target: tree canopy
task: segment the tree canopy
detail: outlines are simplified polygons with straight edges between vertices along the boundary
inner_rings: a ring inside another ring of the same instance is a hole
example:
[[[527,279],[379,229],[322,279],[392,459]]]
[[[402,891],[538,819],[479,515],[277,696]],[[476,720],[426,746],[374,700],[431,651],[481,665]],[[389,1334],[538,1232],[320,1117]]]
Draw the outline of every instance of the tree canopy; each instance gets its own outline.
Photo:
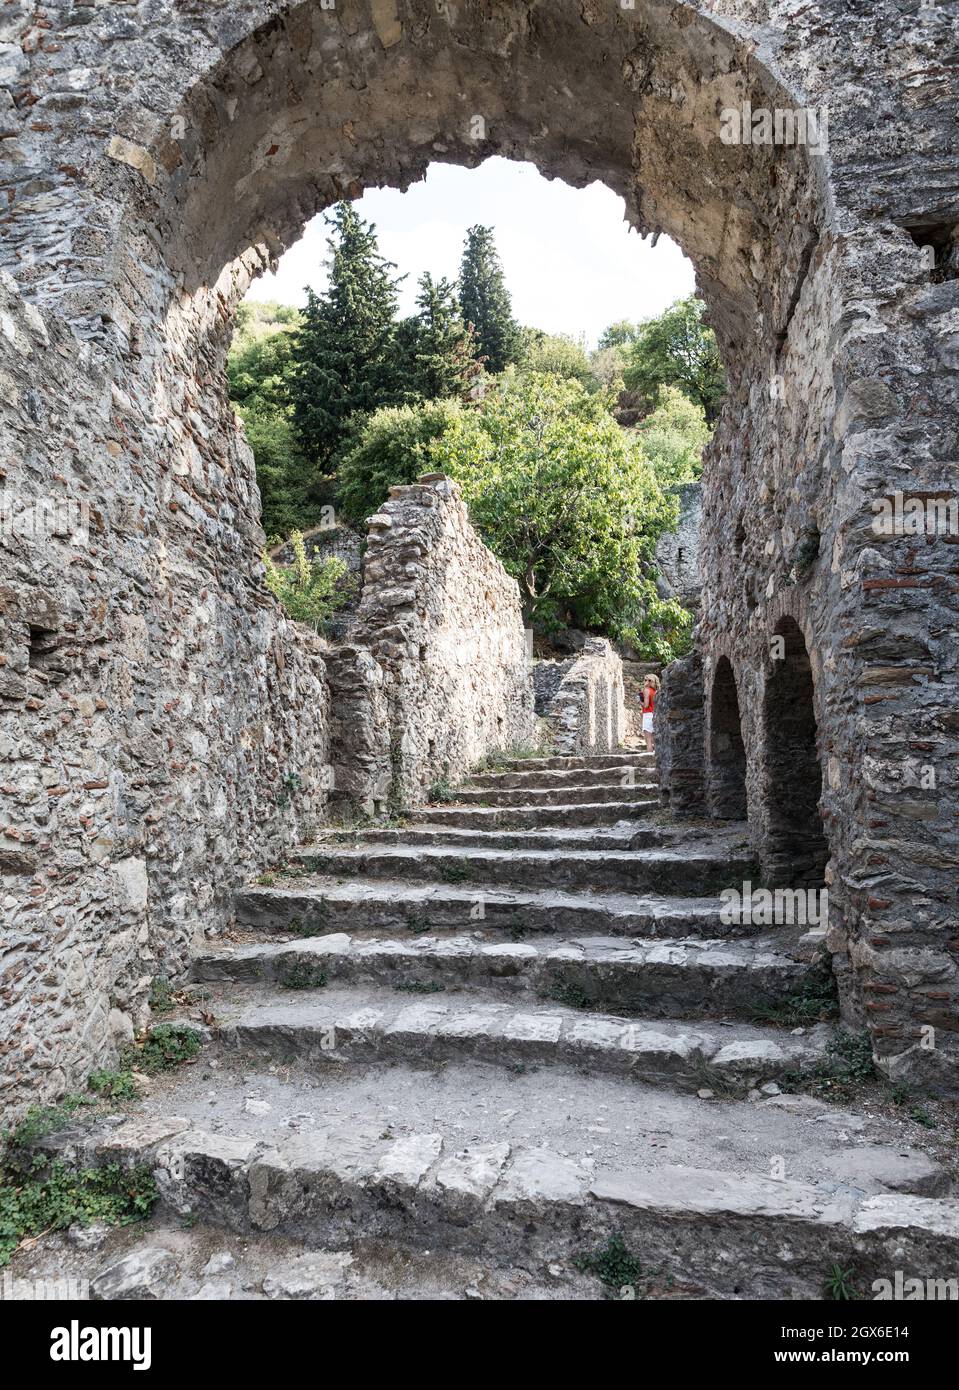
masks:
[[[492,228],[478,224],[468,229],[459,275],[459,299],[463,320],[472,327],[480,355],[484,358],[488,372],[497,373],[516,360],[521,350],[521,334],[512,314],[511,300],[496,247]]]
[[[661,314],[639,325],[635,338],[627,350],[624,380],[627,390],[639,392],[645,400],[648,409],[655,409],[663,387],[674,386],[702,407],[707,421],[715,421],[725,386],[725,377],[714,334],[702,321],[706,306],[695,295],[677,301]]]
[[[321,297],[308,287],[306,308],[296,335],[289,389],[297,437],[304,453],[321,470],[328,468],[343,438],[348,420],[357,412],[370,412],[401,397],[403,389],[395,348],[397,289],[402,277],[394,277],[395,266],[379,255],[374,226],[362,220],[350,203],[338,203],[326,220],[331,227],[328,287]]]

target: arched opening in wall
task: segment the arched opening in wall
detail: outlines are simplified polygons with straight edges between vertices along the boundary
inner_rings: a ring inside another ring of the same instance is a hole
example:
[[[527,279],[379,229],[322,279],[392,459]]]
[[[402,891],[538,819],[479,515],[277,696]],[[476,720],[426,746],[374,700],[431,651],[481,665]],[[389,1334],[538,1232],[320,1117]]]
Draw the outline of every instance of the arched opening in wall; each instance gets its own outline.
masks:
[[[821,886],[828,852],[818,805],[823,785],[818,749],[812,668],[802,631],[792,618],[784,618],[777,625],[773,635],[773,669],[767,683],[764,704],[765,770],[764,782],[764,872],[769,883],[782,886]]]
[[[746,775],[746,754],[742,736],[740,707],[735,677],[729,659],[723,655],[718,661],[712,687],[709,716],[708,802],[711,816],[728,820],[744,820],[747,814]]]

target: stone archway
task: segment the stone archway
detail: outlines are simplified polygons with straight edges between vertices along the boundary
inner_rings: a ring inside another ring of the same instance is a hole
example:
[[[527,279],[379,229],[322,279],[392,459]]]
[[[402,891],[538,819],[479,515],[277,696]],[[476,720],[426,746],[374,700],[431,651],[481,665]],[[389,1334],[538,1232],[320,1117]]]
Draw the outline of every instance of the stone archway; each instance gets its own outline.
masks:
[[[926,820],[893,803],[878,839],[856,778],[868,760],[900,757],[896,735],[848,692],[873,694],[946,755],[954,743],[955,654],[946,649],[949,548],[937,542],[917,558],[904,540],[869,533],[870,498],[893,483],[884,460],[909,458],[915,488],[938,488],[958,393],[950,334],[954,282],[931,269],[909,229],[959,220],[955,199],[903,178],[900,160],[864,134],[859,90],[897,122],[896,149],[937,149],[937,188],[950,185],[949,92],[933,79],[901,101],[907,54],[935,52],[949,21],[943,11],[905,15],[889,0],[852,19],[838,3],[818,19],[744,1],[618,5],[599,0],[434,5],[431,0],[347,0],[342,4],[225,1],[160,12],[143,26],[115,5],[90,7],[89,22],[19,19],[4,72],[13,127],[0,262],[4,338],[12,345],[0,393],[8,481],[28,496],[76,496],[88,514],[90,546],[35,549],[10,565],[3,693],[20,788],[8,827],[17,840],[17,962],[8,1006],[9,1056],[27,1054],[6,1079],[14,1097],[70,1085],[134,1027],[155,964],[183,960],[198,932],[228,917],[231,887],[293,830],[281,787],[295,749],[328,750],[328,693],[322,656],[296,643],[263,588],[253,462],[228,405],[223,367],[233,311],[253,276],[291,243],[312,213],[373,183],[407,187],[435,158],[473,165],[493,153],[533,161],[542,172],[580,186],[598,177],[623,196],[635,227],[673,236],[694,260],[729,372],[731,390],[706,466],[701,654],[728,650],[738,672],[756,673],[756,633],[781,592],[802,586],[817,648],[830,656],[818,682],[829,773],[823,797],[833,858],[848,891],[835,948],[850,955],[859,989],[902,982],[901,965],[873,944],[920,887],[934,907],[912,931],[909,948],[940,985],[937,1020],[954,1010],[957,974],[939,928],[950,903],[949,869],[934,858],[950,820],[945,794]],[[829,161],[797,146],[726,145],[721,112],[747,103],[770,110],[829,104]],[[932,1006],[907,984],[872,1017],[879,1054],[905,1053]],[[955,1035],[944,1029],[938,1055],[916,1052],[909,1066],[947,1084]],[[41,610],[57,670],[30,666],[28,634]],[[914,366],[936,362],[943,376],[934,404],[914,391]],[[50,921],[68,969],[45,985]],[[323,809],[325,787],[306,780],[302,810]],[[914,720],[912,670],[930,687]],[[876,855],[897,861],[872,893]]]
[[[734,672],[728,657],[720,657],[713,678],[709,715],[708,800],[711,815],[719,819],[745,820],[747,813],[746,778],[746,753],[742,735],[740,706]]]
[[[763,775],[764,809],[763,821],[765,874],[771,885],[821,887],[828,853],[819,807],[822,785],[812,669],[801,630],[793,618],[784,618],[777,624],[772,640],[775,648],[772,672],[767,682],[763,706],[765,763]]]

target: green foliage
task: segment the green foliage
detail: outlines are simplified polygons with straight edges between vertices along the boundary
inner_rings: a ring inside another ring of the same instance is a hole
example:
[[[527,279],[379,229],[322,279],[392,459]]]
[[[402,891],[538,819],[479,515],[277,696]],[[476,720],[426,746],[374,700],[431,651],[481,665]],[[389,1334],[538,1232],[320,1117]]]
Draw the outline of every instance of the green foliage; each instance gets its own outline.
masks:
[[[609,1291],[617,1292],[623,1288],[634,1287],[643,1280],[643,1269],[641,1263],[629,1250],[621,1234],[617,1232],[611,1235],[605,1244],[589,1255],[577,1257],[573,1263],[581,1272],[595,1274]]]
[[[521,372],[553,376],[561,379],[578,381],[585,390],[592,392],[599,389],[599,383],[591,368],[590,361],[583,341],[564,334],[550,335],[534,330],[522,329],[523,348],[518,367]]]
[[[292,619],[309,624],[316,631],[322,630],[334,614],[349,599],[350,591],[342,582],[347,572],[346,563],[336,557],[321,559],[307,557],[304,539],[301,533],[295,531],[290,538],[293,551],[293,562],[287,566],[276,565],[265,552],[262,559],[266,570],[266,584]]]
[[[753,1017],[760,1022],[769,1022],[785,1027],[803,1026],[837,1017],[839,1008],[835,979],[831,972],[823,971],[807,979],[801,987],[772,1004],[757,1006],[753,1011]]]
[[[419,314],[401,324],[406,357],[403,383],[406,393],[411,397],[429,401],[444,398],[466,398],[483,371],[472,329],[463,322],[456,298],[455,286],[444,278],[436,280],[427,272],[420,278],[418,300]]]
[[[141,1071],[155,1074],[196,1058],[201,1048],[201,1039],[197,1031],[184,1025],[162,1024],[153,1028],[129,1057]]]
[[[675,486],[698,479],[702,470],[702,452],[712,433],[701,406],[687,397],[677,387],[667,386],[661,389],[658,405],[638,425],[635,436],[644,458],[652,465],[663,487]]]
[[[598,350],[604,350],[614,348],[626,348],[635,342],[640,330],[638,325],[628,320],[620,320],[606,328],[598,341]]]
[[[473,520],[508,572],[518,580],[527,617],[543,630],[554,630],[568,623],[632,639],[659,601],[651,575],[657,536],[677,523],[678,503],[661,488],[657,476],[596,396],[589,396],[578,383],[530,373],[506,373],[478,410],[462,411],[430,448],[434,466],[460,481]],[[681,618],[671,610],[664,610],[678,627]]]
[[[173,1008],[174,1000],[174,991],[170,981],[164,977],[158,976],[153,979],[148,1000],[150,1009],[154,1012],[166,1012]]]
[[[295,335],[303,316],[294,308],[273,304],[241,303],[228,359],[230,394],[254,456],[262,506],[262,525],[270,540],[300,526],[308,526],[314,519],[325,496],[323,481],[310,466],[295,438],[288,384],[292,372]]]
[[[651,410],[658,404],[662,387],[675,386],[703,409],[707,421],[712,422],[716,417],[725,388],[725,378],[714,334],[702,322],[705,305],[695,295],[676,302],[661,314],[639,325],[635,339],[629,346],[624,377],[626,389],[640,393]]]
[[[855,1283],[855,1272],[851,1269],[843,1269],[839,1264],[833,1264],[830,1269],[824,1282],[823,1291],[825,1299],[837,1301],[852,1301],[858,1299],[859,1295]]]
[[[315,964],[308,962],[297,962],[286,967],[280,975],[279,980],[282,986],[291,990],[323,988],[328,984],[327,972]]]
[[[448,769],[446,769],[440,778],[429,786],[426,799],[429,804],[440,804],[454,802],[456,794],[449,780]]]
[[[403,389],[398,368],[395,315],[399,280],[392,275],[395,266],[379,255],[374,226],[363,221],[350,203],[340,202],[326,219],[331,228],[328,288],[322,297],[307,288],[307,305],[293,345],[293,370],[287,382],[298,442],[304,453],[321,471],[328,467],[343,440],[349,419],[357,412],[367,413],[402,399]]]
[[[339,510],[347,520],[360,524],[385,501],[391,486],[414,483],[418,476],[434,467],[430,447],[459,415],[461,408],[457,401],[439,400],[398,407],[386,407],[376,412],[365,421],[350,449],[341,456],[338,467],[338,492]]]
[[[89,1088],[103,1100],[123,1100],[134,1099],[139,1094],[133,1073],[127,1069],[120,1070],[100,1069],[90,1074],[88,1081]]]
[[[624,388],[623,374],[626,362],[626,354],[624,348],[612,346],[597,349],[589,355],[589,368],[597,389],[617,398]]]
[[[499,373],[510,363],[516,361],[521,351],[521,333],[512,315],[511,301],[494,241],[492,228],[476,224],[468,230],[459,275],[459,298],[462,317],[466,324],[471,325],[480,356],[484,358],[487,370],[492,373]]]
[[[445,985],[432,981],[410,981],[393,984],[393,989],[398,992],[404,992],[414,994],[430,994],[445,991]]]
[[[803,1089],[831,1099],[848,1100],[865,1085],[876,1080],[876,1072],[873,1060],[871,1038],[867,1030],[857,1033],[840,1030],[828,1044],[825,1059],[808,1072],[791,1072],[785,1078],[785,1089]]]
[[[5,1152],[0,1158],[0,1266],[6,1265],[22,1240],[49,1230],[61,1230],[75,1223],[85,1226],[98,1222],[125,1225],[148,1216],[159,1195],[151,1172],[147,1164],[128,1169],[117,1163],[79,1170],[72,1169],[59,1160],[50,1162],[40,1154],[22,1165]]]

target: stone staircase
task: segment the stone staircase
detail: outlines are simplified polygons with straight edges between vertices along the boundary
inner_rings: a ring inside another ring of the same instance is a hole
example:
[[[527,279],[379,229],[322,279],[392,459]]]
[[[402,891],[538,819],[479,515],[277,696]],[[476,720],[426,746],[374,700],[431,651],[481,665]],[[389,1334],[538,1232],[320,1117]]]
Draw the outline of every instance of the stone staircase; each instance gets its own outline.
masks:
[[[652,760],[645,753],[623,752],[598,757],[519,759],[473,777],[449,803],[428,807],[401,828],[332,829],[238,896],[234,939],[214,943],[194,962],[212,1042],[200,1064],[156,1081],[134,1116],[62,1139],[74,1158],[150,1162],[168,1208],[246,1234],[289,1236],[329,1248],[370,1239],[478,1255],[492,1267],[566,1268],[619,1231],[639,1258],[706,1297],[818,1297],[832,1263],[875,1279],[902,1270],[959,1273],[959,1211],[947,1172],[871,1116],[838,1109],[798,1090],[797,1078],[823,1062],[832,1031],[826,1022],[798,1028],[764,1021],[822,979],[822,961],[798,929],[723,925],[718,892],[756,875],[742,826],[687,828],[658,823]]]

